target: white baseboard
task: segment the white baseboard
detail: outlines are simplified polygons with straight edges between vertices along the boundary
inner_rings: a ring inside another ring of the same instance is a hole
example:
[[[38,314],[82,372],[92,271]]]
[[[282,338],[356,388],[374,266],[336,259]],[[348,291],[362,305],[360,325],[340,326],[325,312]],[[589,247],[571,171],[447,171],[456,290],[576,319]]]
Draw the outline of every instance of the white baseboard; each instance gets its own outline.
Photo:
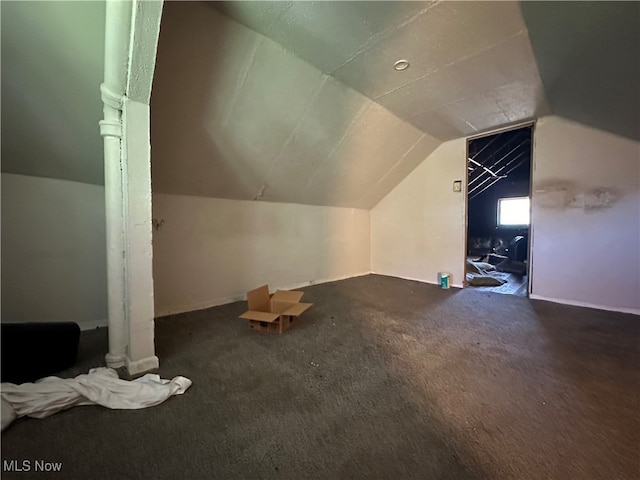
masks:
[[[155,317],[160,317],[205,309],[228,304],[240,301],[246,301],[246,292],[240,294],[231,296],[223,297],[201,302],[168,308],[158,308],[155,312]],[[373,272],[367,271],[359,273],[337,277],[312,280],[308,282],[285,285],[269,285],[271,291],[279,290],[290,290],[320,284],[343,280],[371,274]]]
[[[640,309],[629,308],[623,307],[615,307],[596,304],[571,300],[548,297],[532,293],[529,296],[530,299],[547,301],[555,303],[588,308],[624,313],[628,313],[636,315],[640,315]]]
[[[387,276],[395,278],[429,284],[435,285],[439,286],[439,283],[436,281],[427,280],[413,277],[410,277],[398,275],[385,274],[387,273],[370,272],[373,274],[384,276]],[[455,288],[462,288],[464,287],[460,284],[455,283],[450,285],[450,287]]]
[[[140,360],[132,361],[128,358],[125,361],[125,365],[129,374],[131,375],[135,375],[153,370],[159,368],[159,360],[157,356],[152,356]]]
[[[298,288],[302,288],[310,286],[333,282],[338,281],[364,276],[371,274],[373,272],[368,271],[364,272],[348,275],[331,278],[326,278],[314,280],[307,282],[275,287],[274,289],[287,290],[292,290]]]
[[[246,300],[246,293],[238,295],[225,297],[219,297],[219,298],[196,303],[167,308],[157,308],[155,311],[155,318],[171,315],[206,309],[239,301]]]

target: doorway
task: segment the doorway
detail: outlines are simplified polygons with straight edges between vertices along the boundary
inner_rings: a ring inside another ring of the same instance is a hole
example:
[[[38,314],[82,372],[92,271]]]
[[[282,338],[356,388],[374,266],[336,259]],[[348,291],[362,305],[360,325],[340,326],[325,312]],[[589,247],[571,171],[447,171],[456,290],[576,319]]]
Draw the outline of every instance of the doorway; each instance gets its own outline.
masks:
[[[486,291],[523,296],[529,296],[529,286],[531,213],[530,200],[531,196],[532,146],[533,124],[468,139],[467,144],[467,226],[465,277],[464,286]]]

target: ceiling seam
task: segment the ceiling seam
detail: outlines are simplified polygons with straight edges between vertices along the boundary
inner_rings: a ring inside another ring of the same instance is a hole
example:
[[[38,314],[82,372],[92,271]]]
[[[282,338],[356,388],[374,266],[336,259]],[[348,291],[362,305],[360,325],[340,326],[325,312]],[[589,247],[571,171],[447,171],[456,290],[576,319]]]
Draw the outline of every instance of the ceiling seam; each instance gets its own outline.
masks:
[[[273,28],[276,23],[280,21],[280,20],[287,11],[287,10],[291,8],[293,4],[292,2],[287,2],[286,6],[272,22],[266,27],[265,31],[269,32]],[[255,32],[258,33],[260,32]]]
[[[498,42],[483,48],[473,53],[458,59],[432,71],[418,77],[411,81],[373,98],[376,103],[379,99],[408,87],[412,85],[416,82],[463,61],[467,60],[484,53],[503,44],[513,40],[514,38],[519,36],[528,30],[524,29]]]
[[[352,120],[349,125],[345,130],[344,133],[340,139],[332,149],[325,159],[316,168],[305,184],[305,190],[310,185],[313,179],[317,174],[320,169],[335,153],[342,144],[347,136],[350,134],[356,124],[364,114],[365,111],[370,107],[373,102],[365,96],[367,98],[366,102],[359,110]]]
[[[428,135],[423,132],[421,136],[408,148],[398,161],[389,168],[386,173],[357,200],[355,204],[362,205],[362,200],[366,198],[375,188],[385,180],[389,175],[405,158],[409,153],[413,151],[418,144]]]
[[[244,87],[249,71],[254,62],[255,56],[259,43],[266,41],[274,43],[293,55],[306,64],[326,75],[330,76],[337,82],[346,88],[352,90],[367,100],[367,102],[371,101],[388,112],[395,117],[421,132],[438,139],[429,133],[424,131],[419,127],[413,124],[407,119],[390,110],[385,106],[377,102],[377,100],[371,98],[334,76],[335,69],[327,74],[321,71],[314,65],[305,59],[299,56],[297,52],[261,33],[233,18],[225,14],[222,14],[229,20],[253,32],[258,36],[258,40],[251,54],[251,58],[249,66],[245,72],[243,69],[243,76],[241,80],[241,88]],[[428,6],[406,20],[384,32],[377,37],[375,41],[376,43],[394,30],[405,26],[436,6],[447,0],[436,0]],[[239,90],[233,94],[232,106],[223,125],[226,126],[235,104],[239,95]],[[287,10],[285,9],[271,25],[275,25],[280,18]],[[367,42],[367,49],[373,46],[373,43]],[[337,148],[332,150],[328,158],[332,155]],[[287,8],[292,7],[291,3]],[[349,60],[342,65],[351,61]]]
[[[263,42],[264,37],[258,35],[255,41],[248,61],[242,71],[240,82],[238,82],[236,88],[233,93],[231,101],[229,103],[229,107],[222,125],[226,127],[233,113],[236,104],[241,92],[244,87],[250,71],[253,66],[257,50]]]
[[[511,84],[513,82],[499,85],[481,94],[477,95],[466,96],[444,104],[438,106],[432,109],[425,111],[428,112],[434,112],[472,99],[476,98],[480,96],[485,96],[494,92],[506,86]],[[424,112],[411,116],[405,119],[404,120],[422,131],[419,127],[414,124],[412,119],[414,119],[423,114]],[[501,113],[505,114],[504,113],[500,107]],[[507,119],[509,119],[506,114]],[[393,114],[397,116],[399,115]]]
[[[272,171],[277,162],[281,157],[285,149],[290,143],[295,136],[304,120],[309,112],[312,104],[314,103],[320,92],[328,80],[329,76],[325,74],[323,74],[322,78],[318,85],[310,96],[306,105],[300,115],[299,119],[287,138],[282,144],[278,152],[271,161],[269,166],[265,174],[265,182],[269,178]]]
[[[464,123],[468,125],[470,127],[475,131],[477,132],[478,130],[478,128],[473,125],[473,124],[468,121],[463,117],[461,117]]]
[[[390,110],[385,106],[378,103],[330,74],[323,74],[323,80],[305,108],[304,112],[294,129],[272,161],[265,177],[267,180],[278,158],[279,159],[286,146],[293,137],[307,113],[311,104],[319,94],[322,88],[326,83],[329,77],[344,87],[350,90],[365,99],[366,104],[358,112],[335,147],[330,151],[325,160],[320,163],[309,178],[305,185],[305,188],[309,186],[319,170],[335,153],[353,128],[354,124],[359,120],[370,105],[372,103],[386,111],[391,115],[399,120],[403,123],[415,129],[423,135],[427,135],[441,142],[441,140],[413,124]],[[316,67],[300,57],[294,51],[290,50],[279,43],[262,34],[255,32],[261,39],[261,41],[270,41],[281,47],[315,69]],[[441,2],[439,1],[432,4],[408,20],[399,25],[398,28],[407,24],[418,16],[424,13]],[[258,46],[252,53],[252,63]],[[243,78],[243,86],[246,78]]]
[[[407,25],[434,7],[442,2],[442,0],[438,0],[433,3],[431,3],[425,8],[416,13],[409,18],[396,25],[384,30],[378,34],[371,37],[346,60],[341,64],[331,70],[329,74],[333,76],[335,72],[349,63],[357,57],[373,47],[393,32]]]
[[[495,102],[495,103],[498,107],[500,111],[507,120],[507,121],[511,121],[511,119],[508,113],[507,108],[506,110],[503,106],[504,102],[501,98],[498,98]]]

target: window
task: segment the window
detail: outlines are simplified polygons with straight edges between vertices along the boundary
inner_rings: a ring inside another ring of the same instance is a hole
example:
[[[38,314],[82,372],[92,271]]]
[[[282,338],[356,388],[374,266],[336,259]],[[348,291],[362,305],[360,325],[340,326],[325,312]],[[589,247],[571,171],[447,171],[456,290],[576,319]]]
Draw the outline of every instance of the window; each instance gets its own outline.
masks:
[[[530,201],[529,197],[518,197],[514,198],[502,198],[498,199],[497,215],[498,221],[498,226],[514,227],[515,226],[528,226],[530,222]]]

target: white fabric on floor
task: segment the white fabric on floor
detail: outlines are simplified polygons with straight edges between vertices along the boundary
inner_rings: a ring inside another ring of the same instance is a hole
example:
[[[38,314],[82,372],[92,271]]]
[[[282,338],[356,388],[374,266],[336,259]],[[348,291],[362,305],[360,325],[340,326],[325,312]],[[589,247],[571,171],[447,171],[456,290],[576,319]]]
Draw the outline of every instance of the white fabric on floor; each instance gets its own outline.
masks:
[[[114,369],[102,367],[91,369],[88,374],[83,374],[71,379],[64,379],[52,376],[43,378],[35,382],[18,385],[9,383],[1,383],[0,390],[2,401],[2,430],[15,418],[26,416],[37,418],[43,418],[73,406],[98,404],[111,409],[139,409],[157,405],[174,395],[182,394],[193,384],[187,377],[177,376],[171,380],[161,379],[157,374],[147,374],[132,381],[121,380]]]

